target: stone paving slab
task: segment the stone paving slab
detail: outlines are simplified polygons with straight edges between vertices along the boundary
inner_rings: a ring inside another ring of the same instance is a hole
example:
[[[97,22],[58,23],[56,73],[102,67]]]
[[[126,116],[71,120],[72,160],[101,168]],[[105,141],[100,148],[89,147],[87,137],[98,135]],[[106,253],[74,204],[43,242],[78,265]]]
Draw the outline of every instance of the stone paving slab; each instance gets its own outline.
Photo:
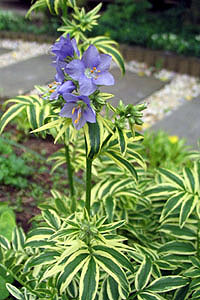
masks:
[[[0,55],[7,53],[11,51],[12,51],[12,49],[2,48],[0,46]]]
[[[51,56],[47,55],[42,55],[2,68],[1,67],[0,78],[0,98],[9,98],[15,96],[19,94],[23,94],[33,89],[34,85],[44,85],[53,80],[55,75],[56,70],[51,64]],[[154,92],[162,87],[166,84],[153,77],[141,77],[131,72],[127,71],[124,77],[121,77],[120,69],[116,68],[112,68],[112,72],[115,78],[115,85],[108,87],[103,87],[102,91],[115,94],[117,96],[111,100],[112,105],[117,105],[120,99],[123,99],[124,103],[128,104],[132,103],[134,104],[147,97]]]
[[[122,77],[119,68],[113,68],[111,72],[113,75],[115,79],[115,85],[113,86],[103,87],[101,92],[105,92],[112,93],[116,96],[111,100],[109,100],[110,103],[115,106],[117,105],[120,99],[122,99],[125,104],[131,104],[129,103],[135,104],[139,102],[149,96],[153,93],[162,88],[165,84],[165,83],[157,79],[152,76],[139,76],[136,74],[129,71],[126,71],[125,76]]]
[[[197,98],[187,103],[186,103],[181,106],[171,114],[167,116],[163,119],[155,124],[155,125],[151,127],[151,130],[157,130],[161,129],[165,131],[169,134],[172,135],[176,135],[180,138],[185,138],[186,140],[186,144],[189,145],[193,146],[193,148],[198,149],[197,142],[200,137],[200,97]]]
[[[56,70],[51,64],[51,55],[41,55],[36,57],[14,64],[8,66],[0,69],[0,96],[2,99],[6,98],[10,98],[17,95],[26,93],[33,89],[34,85],[44,85],[53,80],[55,75]]]

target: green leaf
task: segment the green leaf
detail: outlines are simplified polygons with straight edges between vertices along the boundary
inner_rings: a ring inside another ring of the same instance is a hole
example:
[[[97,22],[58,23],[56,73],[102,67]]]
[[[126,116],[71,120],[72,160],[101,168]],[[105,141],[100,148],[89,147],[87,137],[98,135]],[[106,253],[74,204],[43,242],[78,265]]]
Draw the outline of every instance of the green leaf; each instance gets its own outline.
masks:
[[[138,299],[141,300],[165,300],[165,298],[164,298],[159,295],[148,292],[143,292],[139,294],[138,295]]]
[[[25,243],[26,237],[24,233],[22,228],[15,227],[14,232],[13,230],[12,241],[13,249],[16,251],[22,251],[24,249],[24,245]]]
[[[180,241],[171,241],[164,244],[164,245],[159,248],[159,252],[162,253],[166,252],[167,253],[177,254],[184,255],[191,255],[197,252],[194,246],[191,242],[187,241],[188,242]]]
[[[194,176],[194,191],[195,195],[197,193],[199,193],[200,187],[200,163],[198,162],[194,162],[193,174]]]
[[[0,236],[0,246],[6,250],[9,250],[10,248],[10,244],[9,240],[5,237],[1,235]]]
[[[15,216],[12,210],[8,208],[8,209],[3,210],[3,211],[0,215],[0,233],[10,241],[12,238],[12,234],[14,229],[16,225]]]
[[[69,285],[68,285],[67,289],[67,293],[68,293],[70,297],[74,299],[74,298],[78,298],[78,286],[77,281],[73,279]]]
[[[199,199],[198,195],[193,196],[192,194],[191,196],[186,198],[182,203],[181,208],[179,222],[181,229],[187,221],[189,217],[193,211],[195,207],[198,203]]]
[[[54,128],[59,125],[61,124],[63,118],[61,119],[60,117],[59,119],[52,121],[44,125],[39,128],[38,128],[30,132],[33,133],[34,133],[42,131],[49,129]]]
[[[189,281],[188,279],[181,276],[165,276],[155,280],[147,287],[148,291],[160,293],[162,293],[176,289],[186,285],[190,282]]]
[[[56,13],[54,11],[54,1],[56,0],[46,0],[47,5],[49,10],[51,14],[52,14]]]
[[[27,18],[30,17],[31,14],[33,10],[41,9],[46,8],[46,0],[39,0],[37,1],[31,6],[26,15]]]
[[[107,280],[107,294],[109,298],[109,300],[120,300],[121,298],[119,294],[118,287],[118,285],[116,281],[110,276],[109,276]]]
[[[33,130],[38,128],[37,119],[36,113],[37,107],[39,105],[30,105],[26,107],[27,114],[28,120],[30,124],[30,125]]]
[[[114,212],[115,204],[114,200],[112,196],[108,196],[108,198],[107,196],[104,202],[105,202],[105,207],[106,213],[108,217],[108,221],[111,222],[113,218]]]
[[[108,286],[108,282],[107,277],[103,282],[102,287],[101,285],[101,289],[100,291],[98,300],[110,300],[113,298],[110,299],[110,295],[108,296],[107,292]],[[118,291],[118,285],[116,282],[117,288]],[[117,298],[116,300],[118,300]]]
[[[132,273],[134,273],[134,269],[132,263],[127,259],[125,255],[118,251],[113,248],[102,245],[98,245],[93,247],[93,249],[96,251],[100,250],[110,254],[110,255],[116,259],[121,266],[122,267],[128,270]]]
[[[103,233],[115,230],[118,228],[122,227],[125,223],[125,220],[122,220],[108,224],[102,225],[99,227],[98,228],[99,232]]]
[[[177,189],[175,186],[171,185],[168,183],[161,183],[161,184],[148,188],[144,191],[143,196],[148,196],[152,197],[157,196],[155,197],[166,196],[166,195],[169,196],[170,194],[174,194],[174,192],[178,190]]]
[[[94,300],[96,295],[99,282],[99,268],[92,256],[85,264],[83,268],[81,273],[80,284],[79,299],[82,300],[87,300],[89,299]]]
[[[120,167],[124,169],[124,168],[130,172],[134,177],[134,178],[138,179],[137,173],[133,165],[126,159],[121,156],[120,153],[119,153],[115,151],[108,150],[104,153],[109,157]]]
[[[40,240],[44,239],[49,238],[55,233],[55,230],[51,228],[47,227],[37,227],[39,228],[32,229],[28,234],[28,241],[35,240]]]
[[[81,269],[88,259],[89,255],[90,254],[83,251],[85,250],[81,250],[79,251],[70,257],[66,264],[66,265],[63,271],[58,278],[58,282],[57,283],[61,293],[63,293],[77,272]]]
[[[159,230],[160,231],[175,237],[180,239],[189,240],[196,240],[197,232],[197,231],[196,227],[188,226],[185,225],[183,228],[180,228],[180,226],[175,224],[170,224],[166,223],[168,224],[162,224]]]
[[[194,177],[192,173],[192,170],[188,168],[184,168],[183,171],[184,180],[186,188],[187,188],[190,193],[194,193],[195,189],[195,182]]]
[[[120,149],[120,151],[122,155],[126,152],[127,146],[127,136],[125,132],[126,131],[124,131],[121,129],[117,127],[117,133],[118,141]]]
[[[15,104],[13,105],[8,109],[7,110],[2,116],[0,122],[0,134],[2,133],[6,125],[12,120],[25,108],[24,104]]]
[[[6,287],[6,278],[5,278],[0,275],[0,300],[7,299],[9,295],[9,293]]]
[[[149,257],[145,256],[143,261],[138,270],[135,277],[135,286],[137,291],[139,291],[143,289],[147,284],[150,278],[152,271],[152,263]]]
[[[127,297],[128,297],[129,293],[129,283],[125,273],[118,262],[110,255],[108,253],[101,251],[97,251],[94,253],[94,257],[97,262],[102,269],[108,274],[117,282],[119,286],[121,286],[122,298]]]
[[[187,300],[188,298],[189,285],[187,285],[179,289],[175,292],[173,300],[181,300],[179,299],[183,300]]]
[[[60,254],[56,251],[47,251],[35,257],[34,256],[31,260],[30,259],[26,265],[26,270],[27,270],[32,267],[34,267],[40,265],[51,264],[55,263],[56,259],[57,256],[58,258]]]
[[[98,117],[97,116],[96,123],[91,123],[87,122],[83,128],[84,128],[85,137],[86,141],[87,151],[87,157],[91,159],[94,159],[99,153],[100,152],[103,141],[103,125],[101,121],[100,122]]]
[[[135,151],[131,150],[128,149],[127,152],[130,157],[134,159],[135,162],[139,165],[145,170],[146,170],[146,166],[147,167],[145,162],[142,156],[143,155],[141,155]]]
[[[58,212],[63,214],[68,217],[68,215],[69,211],[67,206],[64,200],[59,198],[56,198],[55,200],[55,204]]]
[[[196,257],[191,257],[191,259],[193,266],[198,268],[199,270],[200,268],[200,260]]]
[[[46,210],[42,212],[43,217],[50,227],[55,228],[57,231],[60,228],[61,224],[60,218],[59,217],[55,211],[53,210]]]
[[[200,278],[200,270],[193,267],[192,267],[188,269],[182,274],[185,276],[191,278]]]
[[[24,296],[23,295],[20,291],[19,289],[18,289],[14,286],[9,283],[7,283],[6,286],[10,294],[15,297],[15,298],[20,300],[24,300]]]
[[[161,222],[171,213],[185,200],[183,199],[187,199],[188,196],[189,195],[184,192],[180,192],[173,195],[167,200],[167,201],[163,209],[160,220]]]
[[[160,268],[158,269],[165,270],[174,270],[176,267],[168,262],[163,260],[158,260],[154,263]]]
[[[78,5],[76,5],[76,0],[67,0],[67,4],[73,8],[74,8]]]
[[[161,175],[168,181],[173,184],[177,186],[177,187],[182,189],[185,190],[185,187],[183,179],[177,174],[174,172],[170,171],[166,169],[163,169],[159,168],[158,170]]]

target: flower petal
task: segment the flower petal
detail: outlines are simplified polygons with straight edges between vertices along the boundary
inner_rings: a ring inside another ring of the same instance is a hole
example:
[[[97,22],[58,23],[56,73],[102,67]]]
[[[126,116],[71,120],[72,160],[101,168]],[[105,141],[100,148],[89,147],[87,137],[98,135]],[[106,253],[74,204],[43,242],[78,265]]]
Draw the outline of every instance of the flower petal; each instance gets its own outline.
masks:
[[[70,93],[65,93],[64,92],[63,97],[67,103],[71,102],[75,103],[79,100],[78,96],[74,95]]]
[[[86,122],[86,118],[85,120],[84,115],[81,115],[81,116],[79,120],[76,124],[74,123],[73,123],[76,129],[78,130],[84,126]]]
[[[107,54],[100,54],[100,64],[98,66],[98,70],[103,71],[107,71],[109,70],[112,59],[113,58],[109,55]]]
[[[79,79],[84,73],[84,65],[82,61],[77,59],[72,60],[69,64],[68,63],[65,69],[66,73],[71,76],[74,80],[79,80]]]
[[[115,81],[113,75],[111,73],[107,72],[103,72],[99,73],[99,74],[97,79],[93,79],[95,84],[100,85],[104,85],[108,86],[110,85],[114,85]]]
[[[72,116],[72,111],[75,105],[75,103],[71,102],[73,103],[68,103],[64,104],[64,105],[59,114],[62,118],[63,117],[72,118],[73,114]]]
[[[77,45],[76,40],[74,37],[71,41],[73,48],[78,57],[80,57],[80,50],[79,52]]]
[[[92,78],[88,78],[84,75],[85,76],[81,76],[80,80],[79,78],[80,94],[83,95],[87,96],[92,94],[97,88],[97,87],[93,81]]]
[[[99,65],[100,61],[100,56],[98,52],[98,51],[94,45],[90,45],[86,51],[84,52],[81,60],[84,64],[86,68],[90,68],[92,69],[93,67],[97,67]]]
[[[90,107],[88,107],[84,110],[83,115],[86,120],[87,121],[91,123],[95,123],[96,121],[96,115],[94,110],[89,106]]]
[[[65,82],[60,86],[59,90],[59,94],[63,95],[67,93],[71,93],[75,88],[75,86],[73,82],[71,81],[67,81]]]
[[[51,52],[57,56],[58,58],[63,60],[68,56],[72,57],[74,54],[74,49],[70,39],[70,37],[68,34],[66,39],[64,36],[61,36],[59,40],[52,46]]]

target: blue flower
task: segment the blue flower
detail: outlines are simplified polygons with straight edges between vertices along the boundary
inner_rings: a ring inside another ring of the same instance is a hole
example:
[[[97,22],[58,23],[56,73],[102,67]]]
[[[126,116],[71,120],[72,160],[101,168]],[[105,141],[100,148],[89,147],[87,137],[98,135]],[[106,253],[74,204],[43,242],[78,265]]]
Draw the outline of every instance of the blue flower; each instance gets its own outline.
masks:
[[[73,39],[71,41],[69,33],[68,35],[67,33],[67,37],[61,36],[59,40],[52,46],[51,52],[56,55],[56,56],[59,60],[63,61],[68,57],[74,57],[75,54],[75,52],[78,57],[80,55],[79,51],[77,47],[76,41],[77,40]]]
[[[57,73],[55,77],[55,80],[58,82],[62,83],[64,80],[64,75],[63,71],[67,64],[67,60],[70,58],[72,58],[76,55],[75,54],[79,57],[80,53],[77,47],[76,41],[77,40],[73,39],[71,41],[69,33],[68,35],[67,33],[67,37],[61,36],[59,40],[53,45],[51,51],[55,56],[54,58],[53,56],[53,64],[56,68]]]
[[[91,94],[97,89],[99,85],[104,85],[108,86],[114,84],[114,78],[109,72],[110,65],[112,58],[110,55],[104,54],[99,54],[98,51],[94,45],[90,45],[83,55],[81,59],[75,59],[70,62],[66,65],[65,70],[66,73],[71,76],[71,78],[78,81],[80,89],[80,94],[87,96]]]
[[[57,100],[60,94],[61,95],[64,97],[65,94],[70,93],[75,89],[75,86],[73,82],[71,81],[67,81],[62,84],[59,82],[54,81],[51,85],[50,83],[49,86],[50,90],[49,91],[51,94],[49,98],[49,100]]]
[[[86,96],[78,96],[71,94],[63,94],[63,96],[66,101],[66,103],[61,110],[59,116],[64,117],[71,118],[75,128],[78,130],[84,126],[86,122],[95,123],[96,121],[96,116],[95,112],[91,106],[90,103],[90,99]]]

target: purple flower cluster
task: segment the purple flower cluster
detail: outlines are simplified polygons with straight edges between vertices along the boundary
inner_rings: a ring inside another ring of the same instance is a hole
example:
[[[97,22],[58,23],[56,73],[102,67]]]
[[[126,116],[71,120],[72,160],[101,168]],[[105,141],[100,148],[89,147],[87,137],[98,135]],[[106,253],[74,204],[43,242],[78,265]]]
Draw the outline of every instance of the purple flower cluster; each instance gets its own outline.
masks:
[[[52,52],[54,55],[54,59],[53,64],[55,65],[57,73],[56,72],[55,80],[56,80],[50,88],[50,100],[57,99],[61,95],[66,102],[59,115],[63,117],[71,118],[76,129],[82,128],[86,122],[95,123],[96,121],[96,114],[90,103],[89,96],[97,90],[99,86],[104,85],[108,86],[114,84],[114,78],[109,72],[110,65],[112,58],[110,55],[104,54],[99,54],[99,53],[95,46],[91,45],[88,48],[83,54],[81,60],[75,38],[71,40],[68,34],[66,38],[62,36],[52,47]],[[75,95],[71,93],[75,91]],[[66,76],[68,80],[66,82]]]

